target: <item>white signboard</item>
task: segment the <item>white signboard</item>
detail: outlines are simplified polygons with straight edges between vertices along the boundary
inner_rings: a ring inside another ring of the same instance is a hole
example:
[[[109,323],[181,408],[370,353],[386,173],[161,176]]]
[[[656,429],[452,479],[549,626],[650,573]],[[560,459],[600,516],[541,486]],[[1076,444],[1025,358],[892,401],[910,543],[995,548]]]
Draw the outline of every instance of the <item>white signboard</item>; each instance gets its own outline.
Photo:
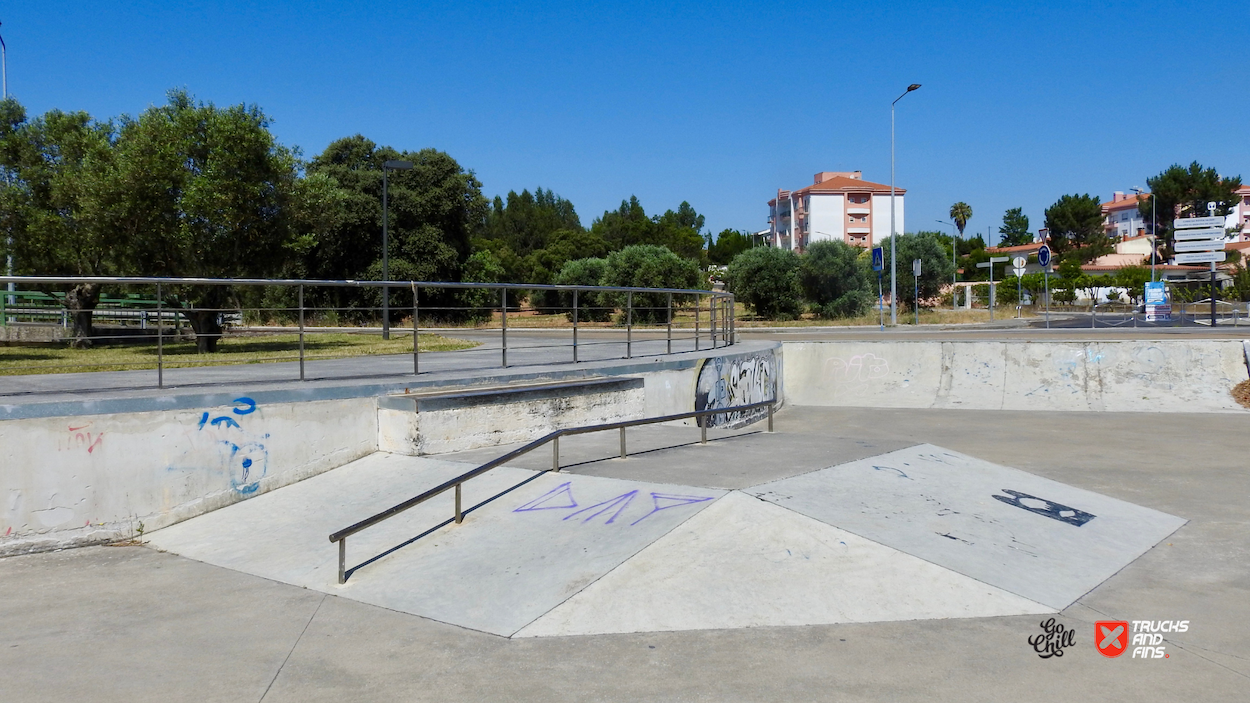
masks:
[[[1026,269],[1023,267],[1013,267],[1013,273],[1018,277],[1022,277],[1025,273]]]
[[[1012,262],[1014,268],[1024,268],[1027,262],[1026,258],[1022,256],[1016,256]]]
[[[1217,216],[1213,217],[1204,217],[1175,219],[1173,222],[1173,229],[1184,229],[1204,227],[1222,227],[1225,221],[1224,217]]]
[[[1224,239],[1217,240],[1206,240],[1180,241],[1175,243],[1174,248],[1174,252],[1190,252],[1220,250],[1224,249]]]
[[[1216,251],[1214,252],[1190,253],[1180,253],[1175,256],[1175,263],[1179,265],[1207,263],[1216,263],[1225,261],[1225,251]]]
[[[1205,228],[1207,229],[1177,230],[1174,234],[1174,239],[1178,241],[1212,238],[1223,238],[1227,234],[1223,228]]]

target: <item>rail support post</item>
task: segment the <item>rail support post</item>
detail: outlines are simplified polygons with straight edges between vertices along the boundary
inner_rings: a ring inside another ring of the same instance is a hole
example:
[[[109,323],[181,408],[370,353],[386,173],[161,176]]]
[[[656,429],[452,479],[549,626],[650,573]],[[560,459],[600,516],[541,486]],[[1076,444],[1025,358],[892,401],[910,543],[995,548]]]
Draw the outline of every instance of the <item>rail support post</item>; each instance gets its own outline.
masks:
[[[414,375],[419,375],[419,370],[418,346],[419,344],[419,292],[417,287],[414,282],[413,287],[413,353]]]
[[[707,443],[707,426],[708,420],[710,416],[706,416],[699,419],[699,423],[701,431],[701,444],[706,445]]]
[[[455,486],[455,515],[454,520],[456,524],[461,524],[463,520],[462,505],[462,484],[458,483]]]
[[[573,308],[572,313],[573,317],[572,321],[573,325],[573,362],[578,363],[578,301],[578,290],[573,290]]]
[[[767,417],[768,423],[768,432],[771,433],[774,431],[774,405],[770,404],[768,407]]]
[[[501,353],[502,355],[501,362],[503,369],[508,367],[507,358],[507,288],[501,288],[501,309],[502,313],[501,332]]]
[[[559,472],[560,468],[559,463],[559,438],[557,435],[552,442],[553,449],[552,460],[552,472]]]
[[[667,294],[667,329],[666,333],[667,349],[668,354],[672,354],[672,294],[671,292]]]
[[[345,567],[345,562],[346,538],[341,538],[338,543],[338,582],[340,585],[345,583],[346,578]]]
[[[163,301],[161,284],[157,283],[156,287],[157,307],[157,338],[158,360],[158,388],[163,388],[163,329],[162,325],[163,317]]]
[[[626,441],[626,428],[621,426],[620,431],[620,458],[623,459],[627,458]]]
[[[627,293],[627,353],[626,358],[632,358],[632,323],[633,313],[632,300],[633,292],[631,291]]]
[[[304,287],[301,283],[298,288],[299,322],[299,377],[301,381],[305,381],[305,316]]]

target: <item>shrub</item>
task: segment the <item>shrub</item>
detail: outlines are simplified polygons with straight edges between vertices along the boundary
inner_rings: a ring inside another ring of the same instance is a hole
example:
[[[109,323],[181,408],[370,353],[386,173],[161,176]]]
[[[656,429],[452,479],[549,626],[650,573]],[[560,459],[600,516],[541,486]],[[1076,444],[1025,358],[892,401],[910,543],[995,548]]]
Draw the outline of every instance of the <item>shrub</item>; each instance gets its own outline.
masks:
[[[703,277],[699,267],[695,261],[678,256],[666,247],[654,245],[633,245],[609,254],[602,284],[607,286],[697,289],[703,284]],[[667,315],[668,293],[636,293],[632,297],[634,322],[664,322]],[[609,295],[619,309],[625,307],[628,296],[625,292]],[[674,299],[674,305],[682,302]]]
[[[801,293],[799,283],[799,257],[792,251],[770,247],[758,247],[742,252],[730,263],[726,276],[728,288],[738,299],[748,306],[759,316],[770,319],[791,319],[799,314],[801,307]]]
[[[875,296],[867,264],[861,254],[863,250],[839,241],[821,241],[812,245],[806,254],[800,257],[799,282],[805,298],[814,305],[820,315],[827,318],[852,317],[864,314]]]
[[[505,269],[497,257],[489,251],[483,250],[474,253],[465,262],[461,278],[462,282],[487,283],[499,283],[505,275]],[[493,315],[493,307],[503,302],[498,289],[476,288],[457,290],[458,303],[465,307],[468,319],[475,322],[488,319]],[[508,307],[512,308],[514,304],[520,302],[518,297],[514,302],[514,296],[510,294]]]
[[[607,266],[607,259],[593,257],[566,261],[552,282],[559,285],[602,285]],[[608,321],[615,308],[605,294],[581,290],[578,294],[578,320],[595,321]],[[562,291],[558,295],[560,308],[569,309],[568,318],[572,320],[573,293]]]

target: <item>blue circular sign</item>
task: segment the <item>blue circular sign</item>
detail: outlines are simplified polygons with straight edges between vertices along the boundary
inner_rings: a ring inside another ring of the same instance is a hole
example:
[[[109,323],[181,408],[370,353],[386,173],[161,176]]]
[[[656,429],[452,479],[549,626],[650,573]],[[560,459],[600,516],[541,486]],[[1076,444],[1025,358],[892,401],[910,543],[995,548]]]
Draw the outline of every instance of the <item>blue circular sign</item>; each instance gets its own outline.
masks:
[[[1039,249],[1037,253],[1038,262],[1040,266],[1045,267],[1049,265],[1051,258],[1051,251],[1048,245],[1043,244]]]

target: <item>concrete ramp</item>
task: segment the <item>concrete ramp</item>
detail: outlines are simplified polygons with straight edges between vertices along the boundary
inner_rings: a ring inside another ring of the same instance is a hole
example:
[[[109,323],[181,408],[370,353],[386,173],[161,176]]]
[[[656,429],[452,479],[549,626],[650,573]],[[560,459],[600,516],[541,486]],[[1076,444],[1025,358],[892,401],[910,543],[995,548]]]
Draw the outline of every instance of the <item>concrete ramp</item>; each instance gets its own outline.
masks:
[[[1160,340],[1077,342],[1051,341],[962,342],[892,340],[887,342],[788,342],[783,345],[786,401],[798,405],[864,407],[1000,409],[1073,411],[1164,412],[1246,412],[1230,395],[1231,388],[1248,377],[1246,350],[1238,340]]]
[[[1035,614],[1063,609],[1184,523],[1179,518],[923,444],[738,491],[504,467],[465,484],[465,523],[451,526],[452,496],[442,496],[348,539],[349,567],[383,554],[338,586],[336,550],[327,534],[472,468],[472,464],[379,453],[326,473],[148,535],[151,546],[205,562],[501,636],[543,636]]]

